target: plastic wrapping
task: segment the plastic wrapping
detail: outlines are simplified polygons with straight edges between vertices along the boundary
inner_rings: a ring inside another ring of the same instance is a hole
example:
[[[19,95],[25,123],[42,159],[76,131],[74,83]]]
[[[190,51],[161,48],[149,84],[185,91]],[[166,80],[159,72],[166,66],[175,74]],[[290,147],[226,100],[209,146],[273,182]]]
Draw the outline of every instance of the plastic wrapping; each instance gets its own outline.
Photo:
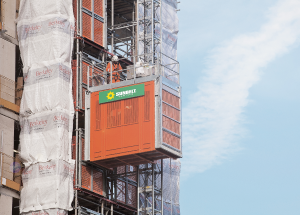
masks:
[[[175,6],[174,2],[170,2],[162,1],[162,19],[161,19],[163,27],[171,31],[172,33],[177,34],[179,30],[179,21],[176,8],[174,8],[178,6],[177,5]]]
[[[22,213],[22,215],[68,215],[68,211],[67,210],[55,209],[47,209],[45,210],[36,211],[26,212]]]
[[[19,44],[22,60],[24,63],[24,67],[27,68],[40,63],[44,61],[59,60],[64,62],[71,63],[71,57],[73,45],[74,27],[74,18],[69,18],[62,15],[58,15],[49,15],[45,17],[38,17],[31,20],[20,20],[17,25],[18,31]]]
[[[37,66],[32,66],[27,73],[24,73],[25,80],[23,97],[22,98],[20,115],[27,116],[33,113],[38,113],[44,111],[51,110],[55,108],[59,108],[69,110],[73,113],[74,109],[72,98],[72,92],[71,77],[72,73],[71,66],[62,62],[52,61],[42,63]]]
[[[44,16],[56,14],[60,15],[63,14],[68,17],[74,17],[73,12],[73,7],[72,0],[21,0],[20,4],[19,17],[18,19],[21,20],[31,19]]]
[[[47,162],[43,163],[39,163],[31,165],[25,168],[22,174],[23,183],[23,187],[21,195],[20,211],[25,212],[35,211],[53,208],[57,208],[67,210],[73,209],[70,206],[73,199],[73,187],[74,163],[71,163],[60,160],[54,160]]]
[[[20,51],[23,64],[24,83],[24,89],[20,107],[20,123],[21,127],[20,140],[20,156],[25,165],[25,169],[22,175],[23,185],[20,195],[20,213],[26,215],[66,215],[68,210],[72,210],[71,203],[73,199],[73,184],[74,162],[71,158],[71,144],[74,109],[72,95],[72,82],[71,62],[74,34],[74,20],[72,0],[21,0],[17,27]]]
[[[61,159],[67,161],[71,161],[71,152],[72,124],[73,116],[66,111],[62,110],[55,111],[49,111],[33,115],[29,117],[20,117],[20,124],[21,128],[20,139],[20,156],[25,165],[28,165],[39,162],[44,162],[55,159]]]

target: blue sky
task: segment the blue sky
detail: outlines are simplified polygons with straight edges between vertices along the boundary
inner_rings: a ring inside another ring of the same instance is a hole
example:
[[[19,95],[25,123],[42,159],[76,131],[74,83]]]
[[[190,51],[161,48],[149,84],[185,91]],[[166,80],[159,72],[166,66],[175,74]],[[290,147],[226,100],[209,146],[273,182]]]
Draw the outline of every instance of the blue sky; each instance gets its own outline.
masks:
[[[225,215],[300,215],[300,71],[300,0],[253,0],[249,1],[237,0],[181,0],[179,14],[180,24],[178,56],[181,66],[181,84],[183,88],[183,127],[184,137],[183,141],[184,155],[182,162],[181,187],[181,214]]]

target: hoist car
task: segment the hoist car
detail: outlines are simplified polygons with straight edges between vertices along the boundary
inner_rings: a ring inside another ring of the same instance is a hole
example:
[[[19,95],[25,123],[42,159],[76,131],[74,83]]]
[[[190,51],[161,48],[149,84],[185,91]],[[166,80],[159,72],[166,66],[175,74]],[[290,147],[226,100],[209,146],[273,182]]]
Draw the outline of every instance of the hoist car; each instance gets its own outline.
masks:
[[[130,165],[135,166],[139,164],[155,162],[156,160],[166,158],[182,158],[181,127],[181,89],[179,85],[162,76],[150,75],[152,76],[138,78],[121,82],[104,85],[90,88],[90,92],[86,97],[85,128],[85,159],[102,166],[109,168],[125,165]]]

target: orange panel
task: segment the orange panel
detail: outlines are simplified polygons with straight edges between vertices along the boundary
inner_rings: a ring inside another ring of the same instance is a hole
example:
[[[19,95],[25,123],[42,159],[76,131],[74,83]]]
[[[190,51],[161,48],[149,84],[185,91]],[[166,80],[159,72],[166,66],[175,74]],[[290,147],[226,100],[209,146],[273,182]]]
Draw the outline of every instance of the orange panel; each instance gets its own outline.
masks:
[[[103,46],[103,23],[101,22],[96,19],[94,19],[94,42],[102,46]]]
[[[103,17],[103,1],[101,0],[94,0],[94,13],[95,13]]]
[[[105,159],[151,151],[155,150],[155,110],[154,81],[145,82],[145,95],[138,97],[107,103],[99,104],[99,92],[91,93],[91,151],[90,155],[91,161],[101,160]]]
[[[177,137],[165,131],[163,131],[163,142],[179,150],[181,150],[180,138]]]
[[[89,10],[91,10],[91,5],[92,7],[91,3],[92,4],[91,0],[83,0],[82,2],[82,6]]]
[[[92,20],[91,16],[87,15],[89,14],[83,13],[82,14],[82,29],[83,27],[82,32],[83,36],[91,40],[91,27],[92,29],[91,22],[91,18]]]

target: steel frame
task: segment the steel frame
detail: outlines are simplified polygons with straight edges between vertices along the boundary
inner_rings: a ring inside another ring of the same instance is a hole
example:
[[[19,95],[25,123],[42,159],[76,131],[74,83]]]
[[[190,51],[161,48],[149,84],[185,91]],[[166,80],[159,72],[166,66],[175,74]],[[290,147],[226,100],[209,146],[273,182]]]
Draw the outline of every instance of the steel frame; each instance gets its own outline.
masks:
[[[162,159],[160,163],[156,163],[139,165],[138,172],[138,215],[162,215],[163,213],[163,164]]]

